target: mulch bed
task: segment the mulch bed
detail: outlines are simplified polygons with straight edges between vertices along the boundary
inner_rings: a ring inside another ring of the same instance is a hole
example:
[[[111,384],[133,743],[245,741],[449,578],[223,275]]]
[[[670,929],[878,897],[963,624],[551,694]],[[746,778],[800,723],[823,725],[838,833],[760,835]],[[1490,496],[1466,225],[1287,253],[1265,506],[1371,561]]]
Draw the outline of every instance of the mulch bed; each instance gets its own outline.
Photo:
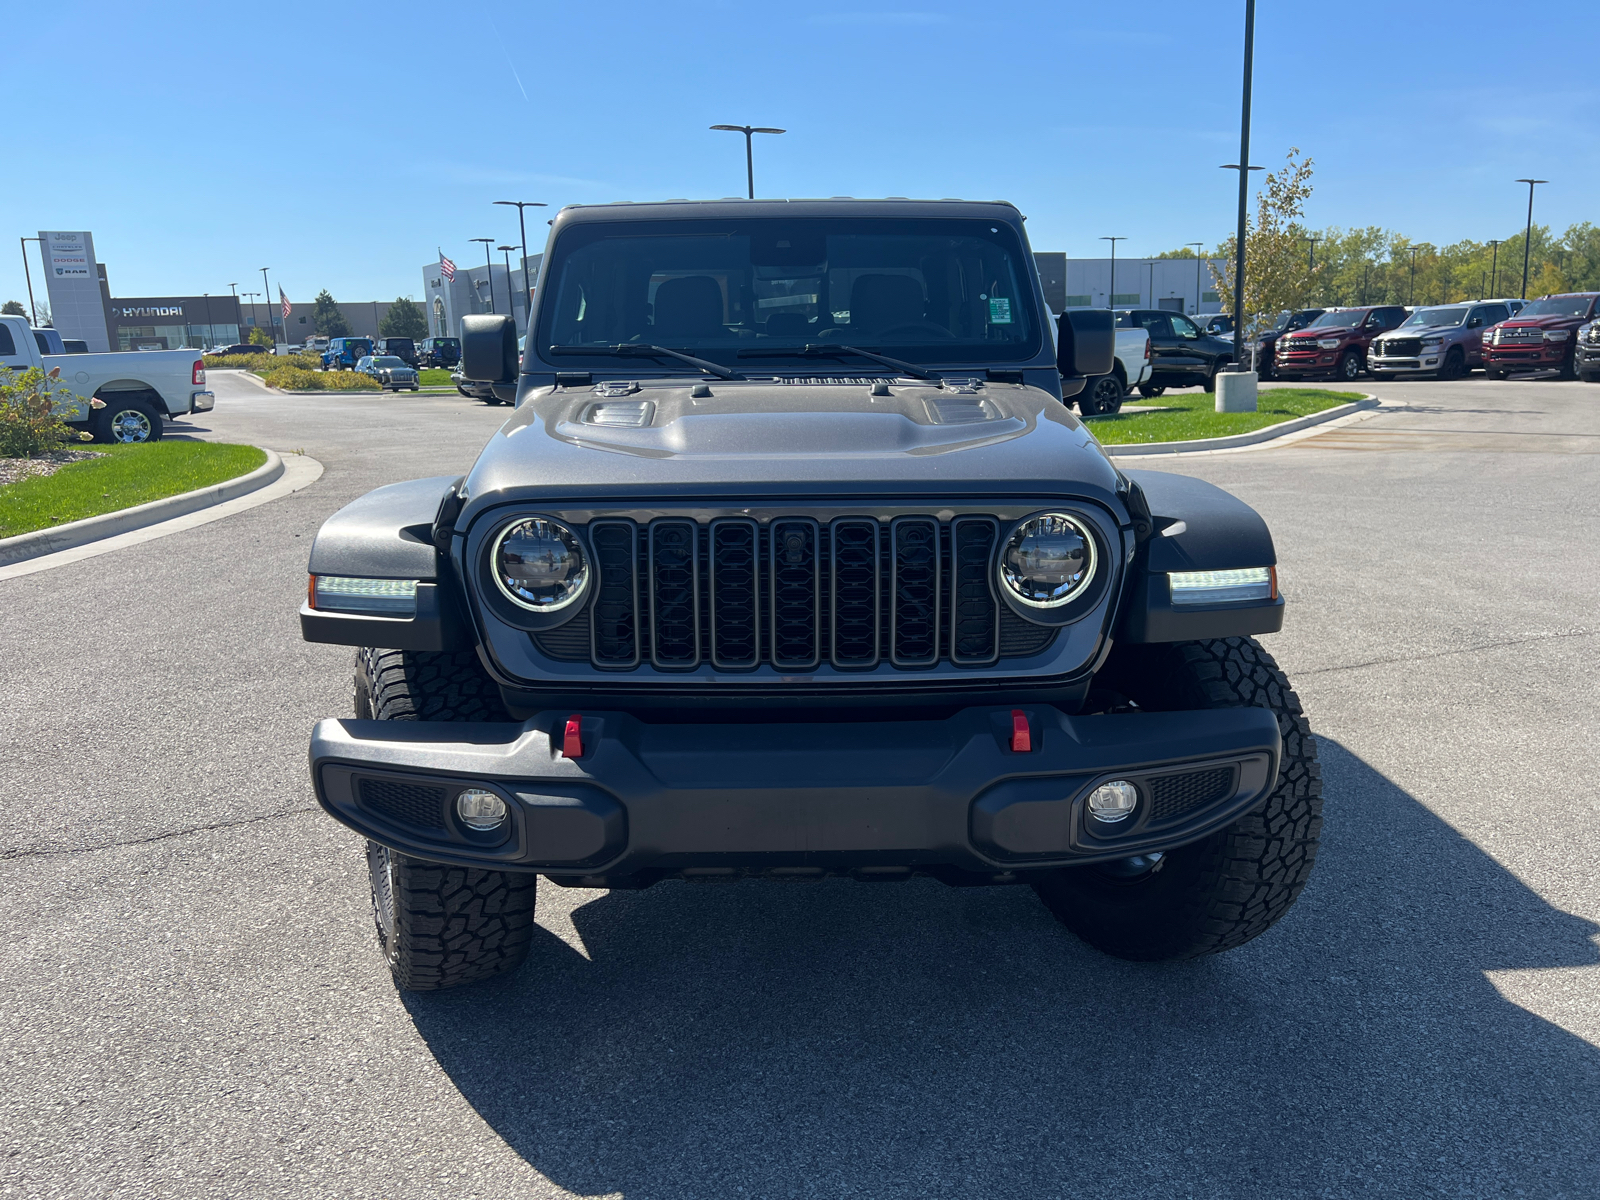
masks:
[[[0,487],[28,478],[47,476],[67,464],[103,456],[103,452],[80,450],[59,450],[33,458],[0,458]]]

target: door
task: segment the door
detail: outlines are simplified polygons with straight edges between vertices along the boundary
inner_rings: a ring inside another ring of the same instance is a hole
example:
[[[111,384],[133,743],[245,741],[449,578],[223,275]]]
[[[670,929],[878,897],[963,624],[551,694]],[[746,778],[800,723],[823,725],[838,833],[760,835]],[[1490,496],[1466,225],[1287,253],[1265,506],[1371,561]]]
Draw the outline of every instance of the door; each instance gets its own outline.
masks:
[[[1467,366],[1482,366],[1482,341],[1484,333],[1494,325],[1509,318],[1509,310],[1503,303],[1476,306],[1468,316],[1468,333],[1462,344],[1466,360]]]
[[[1148,310],[1136,310],[1131,314],[1133,326],[1144,328],[1149,335],[1152,367],[1151,383],[1158,386],[1185,386],[1185,372],[1181,349],[1172,328],[1171,314]]]
[[[0,322],[0,365],[18,372],[26,370],[32,365],[27,346],[18,345],[13,335],[11,325]]]
[[[1198,326],[1187,317],[1176,313],[1170,313],[1168,317],[1173,334],[1175,350],[1171,360],[1187,374],[1189,383],[1200,383],[1210,376],[1215,353],[1208,345],[1209,339],[1204,338]]]

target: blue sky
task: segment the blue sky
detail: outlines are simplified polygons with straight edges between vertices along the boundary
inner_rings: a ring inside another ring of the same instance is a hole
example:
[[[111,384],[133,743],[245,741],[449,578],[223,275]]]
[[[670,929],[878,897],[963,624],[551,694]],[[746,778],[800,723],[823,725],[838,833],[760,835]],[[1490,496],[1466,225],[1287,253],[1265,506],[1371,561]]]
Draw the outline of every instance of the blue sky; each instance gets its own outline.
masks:
[[[775,125],[791,132],[757,140],[757,194],[1007,198],[1025,211],[1034,248],[1098,258],[1110,233],[1129,258],[1227,234],[1234,218],[1234,176],[1216,165],[1237,160],[1243,0],[1147,0],[1143,3],[635,2],[332,3],[319,6],[63,3],[8,6],[5,232],[12,238],[44,229],[91,229],[117,296],[223,293],[267,264],[297,302],[328,286],[341,301],[420,294],[422,265],[440,244],[459,263],[477,261],[473,236],[516,242],[515,211],[490,206],[498,198],[574,203],[743,194],[743,138],[706,129],[717,122]],[[1544,178],[1535,219],[1556,226],[1600,218],[1600,73],[1593,64],[1593,6],[1575,2],[1303,5],[1263,0],[1258,9],[1253,160],[1273,168],[1294,144],[1317,160],[1313,225],[1384,225],[1437,244],[1505,236],[1522,228],[1528,174]],[[2,298],[24,297],[20,256],[0,252]]]

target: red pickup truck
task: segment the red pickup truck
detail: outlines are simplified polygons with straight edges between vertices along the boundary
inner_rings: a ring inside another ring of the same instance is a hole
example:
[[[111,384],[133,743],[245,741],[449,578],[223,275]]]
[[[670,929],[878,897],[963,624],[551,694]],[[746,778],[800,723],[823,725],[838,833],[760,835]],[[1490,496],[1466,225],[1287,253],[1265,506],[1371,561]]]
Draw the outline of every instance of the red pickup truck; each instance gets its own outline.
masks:
[[[1348,382],[1358,379],[1366,365],[1368,347],[1375,337],[1400,325],[1407,315],[1404,307],[1396,305],[1329,310],[1304,329],[1280,337],[1275,348],[1276,376],[1281,379],[1295,379],[1313,375],[1330,375]]]
[[[1529,304],[1514,316],[1485,332],[1483,339],[1483,358],[1486,375],[1494,379],[1505,379],[1512,371],[1536,371],[1557,370],[1563,379],[1575,378],[1574,357],[1578,329],[1595,316],[1600,292],[1548,295]]]

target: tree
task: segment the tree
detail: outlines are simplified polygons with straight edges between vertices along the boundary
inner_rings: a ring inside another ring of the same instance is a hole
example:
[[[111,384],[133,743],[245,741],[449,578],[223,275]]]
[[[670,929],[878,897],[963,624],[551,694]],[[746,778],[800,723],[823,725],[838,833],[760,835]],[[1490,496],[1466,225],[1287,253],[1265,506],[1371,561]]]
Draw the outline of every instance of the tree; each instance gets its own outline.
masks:
[[[1282,169],[1266,174],[1259,192],[1255,217],[1247,222],[1244,303],[1243,307],[1247,329],[1263,320],[1270,322],[1281,311],[1305,306],[1318,290],[1319,281],[1326,273],[1325,263],[1319,262],[1314,272],[1309,266],[1308,229],[1299,223],[1312,190],[1313,159],[1301,159],[1298,147],[1289,149]],[[1220,270],[1211,268],[1224,313],[1233,309],[1236,237],[1228,238],[1218,250],[1225,263]]]
[[[314,327],[318,333],[331,337],[351,337],[351,327],[335,300],[326,288],[316,295],[312,318]]]
[[[258,325],[250,328],[247,340],[250,344],[270,347],[274,345],[273,336],[268,330]]]
[[[6,315],[26,317],[28,314],[20,301],[14,300],[5,301],[4,306],[0,306],[0,315]]]
[[[379,325],[378,331],[380,337],[406,337],[418,340],[428,337],[428,324],[422,309],[409,298],[399,297],[389,308]]]

